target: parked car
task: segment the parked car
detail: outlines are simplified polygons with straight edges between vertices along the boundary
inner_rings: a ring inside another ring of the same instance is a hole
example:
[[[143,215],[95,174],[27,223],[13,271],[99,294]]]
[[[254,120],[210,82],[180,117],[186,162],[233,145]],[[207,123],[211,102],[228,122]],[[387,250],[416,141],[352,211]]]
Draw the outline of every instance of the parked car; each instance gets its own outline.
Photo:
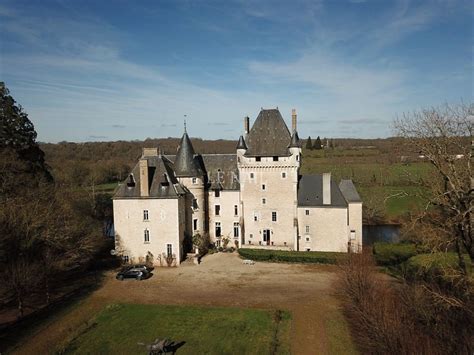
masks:
[[[150,275],[150,274],[147,270],[139,268],[133,268],[133,267],[121,271],[116,275],[116,279],[122,281],[125,279],[129,278],[133,278],[137,280],[147,279]]]

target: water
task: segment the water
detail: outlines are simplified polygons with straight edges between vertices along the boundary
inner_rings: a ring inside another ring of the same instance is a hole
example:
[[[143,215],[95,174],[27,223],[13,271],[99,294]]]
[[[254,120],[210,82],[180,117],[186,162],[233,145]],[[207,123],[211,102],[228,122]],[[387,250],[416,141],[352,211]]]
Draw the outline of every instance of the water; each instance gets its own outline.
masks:
[[[371,245],[376,242],[381,242],[396,243],[400,241],[400,233],[401,225],[395,224],[381,224],[379,225],[363,225],[363,245]]]

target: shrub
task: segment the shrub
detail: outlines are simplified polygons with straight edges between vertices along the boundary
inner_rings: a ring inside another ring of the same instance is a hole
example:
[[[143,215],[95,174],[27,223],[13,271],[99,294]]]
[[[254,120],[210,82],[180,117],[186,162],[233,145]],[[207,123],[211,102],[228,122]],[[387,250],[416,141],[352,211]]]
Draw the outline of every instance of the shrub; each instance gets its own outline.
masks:
[[[396,266],[406,261],[417,254],[416,247],[414,244],[408,243],[398,243],[394,244],[388,243],[374,243],[373,251],[375,258],[377,264],[383,266]]]
[[[347,253],[327,252],[312,252],[290,251],[275,250],[253,249],[241,248],[237,251],[242,258],[258,261],[280,262],[307,263],[335,264],[339,261],[347,257]]]
[[[406,273],[406,277],[411,280],[420,279],[428,281],[439,281],[437,282],[449,281],[454,277],[458,277],[461,271],[458,262],[458,257],[456,253],[452,252],[436,252],[438,253],[422,254],[414,256],[407,260],[405,264]],[[472,273],[472,265],[469,261],[467,253],[464,257],[467,268],[469,273]]]

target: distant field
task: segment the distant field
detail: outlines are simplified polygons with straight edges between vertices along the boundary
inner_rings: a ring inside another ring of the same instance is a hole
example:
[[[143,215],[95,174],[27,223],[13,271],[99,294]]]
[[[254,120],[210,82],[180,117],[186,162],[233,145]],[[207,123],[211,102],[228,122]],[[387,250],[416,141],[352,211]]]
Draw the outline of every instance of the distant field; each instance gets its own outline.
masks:
[[[290,313],[265,310],[226,308],[209,308],[189,306],[172,306],[128,304],[114,304],[109,306],[98,315],[81,334],[67,346],[66,353],[81,354],[131,354],[146,353],[145,347],[136,343],[142,342],[147,344],[153,342],[157,338],[168,338],[177,343],[182,343],[177,352],[181,354],[289,354],[290,328]]]

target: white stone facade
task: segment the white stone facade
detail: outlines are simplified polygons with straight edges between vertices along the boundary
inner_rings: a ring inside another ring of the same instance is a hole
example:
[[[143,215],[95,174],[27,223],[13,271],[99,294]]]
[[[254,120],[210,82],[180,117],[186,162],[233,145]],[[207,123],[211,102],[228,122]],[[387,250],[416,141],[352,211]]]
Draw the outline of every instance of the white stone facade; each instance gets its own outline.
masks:
[[[192,237],[196,233],[209,235],[210,241],[217,246],[223,246],[224,239],[230,239],[228,247],[281,249],[298,251],[359,252],[362,246],[362,203],[351,181],[346,179],[339,185],[332,181],[330,174],[307,176],[299,175],[302,157],[296,131],[296,114],[293,112],[293,134],[291,135],[277,110],[262,110],[250,132],[246,118],[246,137],[241,137],[235,154],[208,155],[202,156],[195,154],[186,132],[183,136],[177,156],[161,156],[156,149],[147,149],[125,184],[122,184],[114,197],[114,220],[118,252],[131,262],[144,262],[148,254],[152,255],[155,265],[164,264],[160,258],[171,253],[175,255],[175,262],[178,266],[188,252],[193,252]],[[263,125],[266,132],[279,125],[279,132],[269,133],[263,145],[258,140],[258,131]],[[250,144],[248,149],[246,142],[247,138]],[[265,150],[267,144],[271,150]]]

